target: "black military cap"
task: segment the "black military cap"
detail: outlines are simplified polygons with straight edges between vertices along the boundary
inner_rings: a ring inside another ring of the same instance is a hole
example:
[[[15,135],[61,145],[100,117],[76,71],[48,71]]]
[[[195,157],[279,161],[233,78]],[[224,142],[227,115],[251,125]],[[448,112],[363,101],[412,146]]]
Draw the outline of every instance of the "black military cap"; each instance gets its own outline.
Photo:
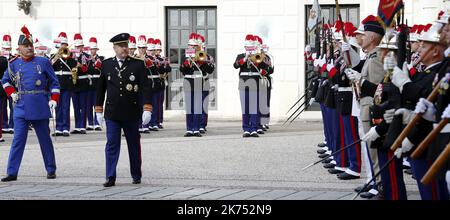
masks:
[[[114,45],[122,43],[128,43],[129,41],[130,34],[126,33],[122,33],[120,34],[119,34],[110,39],[110,42],[114,44]]]

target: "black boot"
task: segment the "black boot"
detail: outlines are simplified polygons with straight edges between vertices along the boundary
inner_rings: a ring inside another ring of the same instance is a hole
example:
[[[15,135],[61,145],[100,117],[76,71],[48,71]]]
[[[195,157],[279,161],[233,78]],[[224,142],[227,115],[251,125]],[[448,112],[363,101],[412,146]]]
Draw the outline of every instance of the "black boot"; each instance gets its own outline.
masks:
[[[1,179],[1,182],[7,182],[16,181],[17,180],[17,176],[7,175],[9,176],[5,176],[7,177]]]
[[[110,187],[115,186],[115,179],[113,178],[107,178],[107,181],[102,185],[105,187]]]

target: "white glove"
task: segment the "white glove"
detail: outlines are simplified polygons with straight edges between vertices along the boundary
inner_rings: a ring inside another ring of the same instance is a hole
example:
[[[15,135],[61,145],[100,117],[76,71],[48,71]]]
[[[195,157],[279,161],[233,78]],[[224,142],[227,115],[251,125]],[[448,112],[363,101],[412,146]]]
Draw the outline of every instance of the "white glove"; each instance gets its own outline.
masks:
[[[323,57],[319,59],[318,63],[318,67],[320,68],[326,63],[326,59],[324,55]]]
[[[401,108],[396,111],[395,110],[395,115],[402,115],[402,124],[404,125],[408,124],[411,119],[412,115],[413,115],[411,110],[405,109],[406,108]]]
[[[342,52],[350,51],[351,47],[351,45],[350,44],[346,42],[342,42],[341,47]]]
[[[329,73],[334,66],[333,63],[333,59],[331,62],[327,64],[327,70]]]
[[[56,108],[57,106],[57,102],[53,100],[50,100],[48,104],[49,104],[49,108],[52,110]]]
[[[380,137],[380,136],[377,132],[375,128],[377,127],[372,127],[362,138],[361,140],[367,142],[372,142],[376,140],[376,139]]]
[[[386,56],[384,59],[384,64],[383,62],[384,69],[385,71],[394,70],[397,64],[395,58],[392,56]]]
[[[97,113],[99,112],[95,113],[96,115],[97,121],[100,126],[102,126],[102,125],[104,121],[103,113]]]
[[[391,110],[386,110],[383,116],[383,117],[387,124],[388,122],[388,124],[392,123],[394,117],[395,111],[395,109],[389,109]]]
[[[18,93],[12,93],[11,96],[13,103],[16,103],[17,102],[19,98]]]
[[[318,67],[319,65],[320,58],[317,58],[317,60],[314,56],[313,59],[314,57],[313,65],[314,67]]]
[[[149,111],[144,111],[142,115],[142,125],[146,125],[150,122],[152,113]]]
[[[315,102],[315,98],[310,98],[308,105],[310,106]]]
[[[398,158],[400,159],[404,153],[405,154],[408,153],[414,146],[414,144],[410,142],[411,141],[407,138],[405,138],[402,143],[401,148],[398,148],[394,153],[397,157]]]
[[[411,79],[409,77],[409,73],[408,68],[406,62],[405,62],[403,66],[403,69],[401,69],[396,66],[394,69],[392,79],[392,83],[401,90],[399,91],[402,92],[403,88],[403,87],[406,83],[411,82]]]
[[[359,82],[361,78],[361,73],[358,72],[352,69],[347,69],[346,68],[345,73],[350,80],[353,81]]]
[[[428,121],[433,122],[435,121],[435,117],[436,109],[433,104],[427,100],[423,98],[421,98],[417,104],[415,110],[413,111],[417,114],[422,114],[422,118],[423,118]]]
[[[444,111],[441,117],[442,119],[446,118],[444,119],[450,119],[450,103]]]

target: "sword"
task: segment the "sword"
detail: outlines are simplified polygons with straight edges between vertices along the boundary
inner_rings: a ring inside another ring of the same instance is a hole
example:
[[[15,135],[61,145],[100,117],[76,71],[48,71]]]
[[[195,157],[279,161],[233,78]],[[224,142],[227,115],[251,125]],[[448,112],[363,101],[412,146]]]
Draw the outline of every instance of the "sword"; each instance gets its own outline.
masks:
[[[354,196],[352,200],[354,200],[361,194],[363,190],[369,186],[371,182],[373,182],[388,166],[395,158],[397,156],[393,155],[390,159],[380,170],[377,174],[373,176],[371,180],[365,184],[364,185],[358,193]]]
[[[56,116],[55,110],[53,107],[51,110],[52,117],[53,129],[55,136],[54,134],[54,139],[55,143],[57,141],[56,128],[56,118],[55,120]]]
[[[289,116],[288,119],[283,123],[283,127],[288,121],[289,123],[289,121],[292,117],[293,116],[307,103],[306,101],[301,105],[300,105],[296,111],[292,114],[291,114],[290,118]]]
[[[286,113],[286,114],[290,112],[303,98],[308,94],[306,93],[308,89],[306,89],[305,92],[305,94],[301,97],[298,99],[299,100],[295,102],[292,106]]]
[[[337,151],[336,151],[322,159],[316,162],[310,164],[302,169],[303,170],[309,169],[308,168],[320,163],[324,161],[332,156],[333,156],[347,149],[352,146],[361,142],[363,141],[361,139],[357,141],[348,145],[343,148],[342,148]]]

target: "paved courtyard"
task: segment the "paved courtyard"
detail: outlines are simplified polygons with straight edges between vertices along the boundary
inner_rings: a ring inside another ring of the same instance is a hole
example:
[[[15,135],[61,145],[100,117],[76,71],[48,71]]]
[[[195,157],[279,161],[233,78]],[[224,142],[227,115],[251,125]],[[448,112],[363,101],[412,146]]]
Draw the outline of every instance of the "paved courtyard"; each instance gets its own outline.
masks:
[[[363,179],[347,181],[342,181],[331,175],[320,164],[304,171],[300,169],[317,160],[316,146],[323,138],[322,123],[317,121],[298,121],[289,126],[273,125],[268,133],[258,138],[242,139],[239,121],[210,121],[208,135],[201,138],[184,138],[184,121],[166,121],[165,129],[149,134],[144,134],[141,139],[143,164],[142,168],[143,176],[142,185],[132,185],[129,170],[127,149],[124,137],[122,139],[122,149],[118,167],[118,175],[116,187],[106,189],[101,186],[104,181],[105,170],[104,148],[106,141],[104,132],[91,132],[86,135],[73,135],[67,138],[59,137],[54,141],[58,170],[56,180],[47,180],[39,147],[34,131],[30,131],[28,142],[21,168],[18,181],[11,183],[0,183],[0,199],[136,199],[251,200],[322,200],[349,200],[356,194],[352,190],[363,183]],[[3,177],[5,172],[12,135],[4,134],[6,142],[0,144],[0,173]],[[409,199],[419,199],[418,190],[414,180],[409,176],[405,176]]]

